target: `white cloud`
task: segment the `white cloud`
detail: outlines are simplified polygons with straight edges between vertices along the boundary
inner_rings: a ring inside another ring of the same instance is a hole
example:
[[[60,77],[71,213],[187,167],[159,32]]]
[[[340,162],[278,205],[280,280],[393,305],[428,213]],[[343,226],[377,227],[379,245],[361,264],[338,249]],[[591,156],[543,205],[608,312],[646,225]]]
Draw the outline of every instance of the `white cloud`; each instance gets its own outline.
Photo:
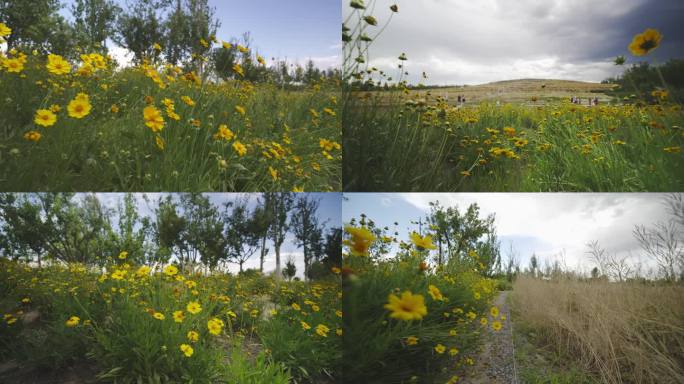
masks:
[[[120,67],[128,67],[132,65],[133,53],[125,48],[121,47],[117,45],[114,45],[109,48],[109,54],[116,60]]]
[[[406,67],[411,74],[410,80],[417,83],[419,74],[426,71],[430,77],[429,84],[471,84],[518,78],[554,78],[597,81],[616,74],[616,68],[610,64],[616,42],[626,50],[624,31],[616,27],[624,18],[649,0],[607,0],[598,2],[586,0],[513,1],[503,0],[413,0],[399,2],[399,13],[394,15],[386,30],[375,40],[371,48],[370,64],[393,74],[397,73],[397,57],[404,51],[408,57]],[[390,16],[389,6],[398,1],[392,0],[377,0],[374,13],[382,25]],[[350,7],[344,7],[343,20],[349,15]],[[370,26],[367,30],[372,37],[377,30]]]
[[[610,253],[621,255],[633,255],[633,263],[641,253],[639,245],[632,235],[632,231],[635,225],[650,225],[657,221],[667,220],[667,210],[663,204],[664,194],[569,194],[565,193],[543,194],[517,193],[492,193],[424,194],[399,194],[403,199],[424,212],[429,212],[429,203],[438,199],[443,206],[457,206],[462,210],[472,203],[478,203],[482,215],[496,214],[496,231],[504,241],[502,251],[507,252],[507,242],[511,242],[516,248],[534,251],[539,256],[551,262],[560,254],[565,254],[565,261],[569,267],[586,270],[590,264],[587,255],[587,243],[596,240]],[[522,264],[525,266],[531,254],[524,254]]]

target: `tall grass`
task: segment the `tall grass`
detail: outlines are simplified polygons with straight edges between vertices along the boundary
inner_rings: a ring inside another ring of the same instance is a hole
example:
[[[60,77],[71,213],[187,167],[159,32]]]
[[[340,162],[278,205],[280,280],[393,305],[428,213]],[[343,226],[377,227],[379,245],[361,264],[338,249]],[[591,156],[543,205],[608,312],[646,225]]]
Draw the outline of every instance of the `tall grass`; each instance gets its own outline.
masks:
[[[454,107],[439,98],[407,99],[406,103],[387,105],[382,94],[374,94],[362,101],[358,100],[344,118],[345,161],[344,170],[345,189],[364,191],[677,191],[684,185],[684,179],[678,169],[684,155],[681,150],[684,139],[681,128],[684,115],[678,105],[580,107],[567,103],[559,103],[536,108],[510,104],[499,106],[487,104],[463,108]]]
[[[161,63],[116,70],[108,60],[106,67],[91,74],[53,74],[46,70],[44,56],[27,56],[17,51],[9,57],[25,57],[26,63],[20,74],[0,70],[0,189],[18,191],[80,191],[230,191],[339,190],[341,186],[341,131],[337,109],[338,85],[334,80],[321,80],[305,88],[294,90],[283,89],[272,83],[256,83],[239,79],[219,83],[200,80],[193,72],[184,73],[180,68]],[[71,117],[66,107],[80,92],[88,96],[93,108],[87,116],[80,118]],[[162,113],[163,128],[155,132],[145,124],[143,110],[153,106]],[[54,125],[44,127],[34,121],[36,111],[49,108],[57,115]],[[30,132],[40,133],[38,140],[29,140],[25,135]],[[217,136],[222,125],[233,134]]]
[[[634,283],[614,283],[603,281],[592,281],[588,282],[565,280],[547,282],[522,276],[514,284],[514,307],[520,320],[536,330],[541,337],[553,345],[560,356],[575,359],[581,366],[595,373],[606,383],[684,383],[684,290],[683,286],[653,286]]]

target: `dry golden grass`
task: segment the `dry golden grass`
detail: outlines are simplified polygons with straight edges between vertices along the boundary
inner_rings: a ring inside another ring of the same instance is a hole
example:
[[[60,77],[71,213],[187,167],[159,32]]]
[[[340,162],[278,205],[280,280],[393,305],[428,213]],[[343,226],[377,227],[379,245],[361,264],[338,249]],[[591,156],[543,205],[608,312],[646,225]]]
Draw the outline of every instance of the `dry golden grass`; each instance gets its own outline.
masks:
[[[502,81],[478,85],[433,89],[432,94],[436,96],[447,96],[450,102],[456,103],[458,95],[464,96],[469,103],[477,103],[485,101],[507,103],[543,104],[544,102],[556,99],[569,99],[572,95],[582,98],[583,104],[588,105],[588,98],[598,97],[599,101],[605,103],[611,99],[604,93],[612,89],[613,85],[587,82],[563,80],[521,79],[517,80]],[[425,91],[416,91],[418,95]]]
[[[558,353],[575,358],[578,364],[594,372],[606,383],[684,383],[684,286],[649,286],[636,283],[611,283],[603,281],[584,282],[567,280],[547,281],[522,277],[515,282],[513,300],[515,310],[522,321],[539,332],[544,339],[556,347]]]

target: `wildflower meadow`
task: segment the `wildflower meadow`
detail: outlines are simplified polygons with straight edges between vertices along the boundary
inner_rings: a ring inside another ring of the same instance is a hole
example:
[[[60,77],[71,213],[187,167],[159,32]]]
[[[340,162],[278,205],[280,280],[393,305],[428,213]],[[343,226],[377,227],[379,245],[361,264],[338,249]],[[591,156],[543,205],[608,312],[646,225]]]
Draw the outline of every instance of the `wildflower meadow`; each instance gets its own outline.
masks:
[[[4,383],[101,382],[134,383],[309,383],[332,382],[340,375],[339,364],[343,337],[339,261],[341,230],[330,227],[328,232],[316,218],[315,209],[305,218],[290,194],[265,196],[255,205],[236,199],[227,220],[205,196],[180,198],[178,194],[158,201],[158,212],[144,219],[132,194],[120,199],[121,211],[108,213],[117,218],[115,223],[102,216],[96,219],[99,198],[61,195],[3,195],[0,270],[0,378]],[[281,270],[279,251],[293,240],[272,240],[292,236],[304,239],[305,271],[299,270],[291,254]],[[45,205],[49,206],[39,234],[27,235],[32,230],[21,222]],[[258,251],[261,244],[261,262],[243,270],[243,264]],[[276,251],[275,268],[265,247],[266,243]],[[256,221],[269,216],[259,236]],[[311,207],[315,197],[297,196]],[[271,215],[285,208],[279,220]],[[306,235],[300,232],[303,225],[308,228]]]
[[[7,191],[327,191],[341,189],[341,132],[338,111],[339,71],[316,68],[312,62],[306,67],[266,58],[253,49],[247,34],[242,39],[216,36],[216,22],[205,1],[201,7],[194,2],[169,14],[167,3],[141,0],[128,10],[113,7],[119,15],[106,20],[118,29],[105,28],[102,35],[74,38],[73,45],[62,46],[65,41],[44,40],[32,33],[30,22],[39,22],[39,16],[19,4],[9,5],[0,12],[0,38],[5,48],[0,54],[0,189]],[[130,63],[118,62],[107,48],[107,39],[114,39],[135,54]],[[83,23],[101,20],[87,18],[87,10],[75,8],[73,14],[77,34]],[[192,35],[176,39],[174,34],[192,26]],[[98,10],[93,17],[110,17]],[[85,25],[96,30],[99,25]]]
[[[667,37],[652,27],[634,36],[630,45],[623,49],[637,60],[618,78],[609,80],[598,93],[585,93],[581,99],[572,95],[586,84],[576,83],[559,90],[551,90],[558,81],[541,79],[531,88],[513,95],[502,83],[487,84],[479,94],[470,87],[433,87],[409,82],[408,77],[412,58],[401,52],[401,41],[396,41],[396,71],[381,70],[373,65],[373,44],[388,26],[402,23],[403,15],[398,5],[391,5],[383,21],[373,15],[385,1],[351,1],[347,6],[350,10],[343,26],[345,103],[343,120],[345,147],[344,177],[345,191],[532,191],[542,192],[565,191],[587,192],[612,191],[680,191],[684,183],[680,169],[683,159],[682,145],[684,139],[682,102],[681,59],[664,64],[650,63],[645,60]],[[614,63],[617,67],[624,66],[627,58],[619,56]],[[460,92],[468,93],[468,104],[463,97],[455,95]],[[430,74],[423,73],[423,82]]]

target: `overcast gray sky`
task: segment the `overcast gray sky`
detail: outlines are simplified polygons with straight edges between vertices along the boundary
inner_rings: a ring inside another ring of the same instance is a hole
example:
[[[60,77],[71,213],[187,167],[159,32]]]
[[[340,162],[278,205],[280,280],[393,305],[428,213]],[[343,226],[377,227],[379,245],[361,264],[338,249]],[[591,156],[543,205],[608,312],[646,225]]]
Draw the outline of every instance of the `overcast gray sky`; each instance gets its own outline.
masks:
[[[406,67],[411,74],[410,80],[415,84],[424,70],[428,75],[427,84],[477,84],[495,81],[525,78],[547,78],[592,81],[600,81],[620,72],[611,62],[617,55],[625,55],[630,63],[639,59],[629,55],[627,48],[634,35],[648,28],[658,29],[664,36],[660,47],[652,53],[660,61],[681,57],[684,47],[684,1],[677,0],[443,0],[377,0],[374,13],[381,26],[390,15],[389,6],[396,3],[400,7],[388,27],[372,45],[370,64],[393,74],[397,73],[397,58],[403,51],[408,56]],[[343,0],[343,21],[351,11],[347,0]],[[372,26],[368,34],[373,36]]]
[[[600,194],[582,193],[396,193],[362,194],[344,193],[342,221],[346,222],[364,213],[377,224],[394,229],[394,222],[399,222],[400,239],[407,241],[410,231],[418,230],[418,226],[410,223],[429,214],[429,202],[438,201],[445,207],[456,206],[463,212],[471,203],[478,203],[482,217],[494,213],[497,232],[501,241],[502,254],[507,257],[510,243],[519,254],[522,267],[528,267],[530,258],[533,253],[552,264],[556,260],[562,262],[558,255],[565,253],[565,262],[568,268],[587,272],[593,267],[587,255],[587,243],[596,240],[610,253],[629,256],[632,263],[637,263],[642,252],[638,243],[631,234],[636,225],[650,226],[656,222],[669,220],[668,208],[663,204],[667,194],[645,193],[604,193]],[[644,257],[640,261],[645,265],[655,265]]]

